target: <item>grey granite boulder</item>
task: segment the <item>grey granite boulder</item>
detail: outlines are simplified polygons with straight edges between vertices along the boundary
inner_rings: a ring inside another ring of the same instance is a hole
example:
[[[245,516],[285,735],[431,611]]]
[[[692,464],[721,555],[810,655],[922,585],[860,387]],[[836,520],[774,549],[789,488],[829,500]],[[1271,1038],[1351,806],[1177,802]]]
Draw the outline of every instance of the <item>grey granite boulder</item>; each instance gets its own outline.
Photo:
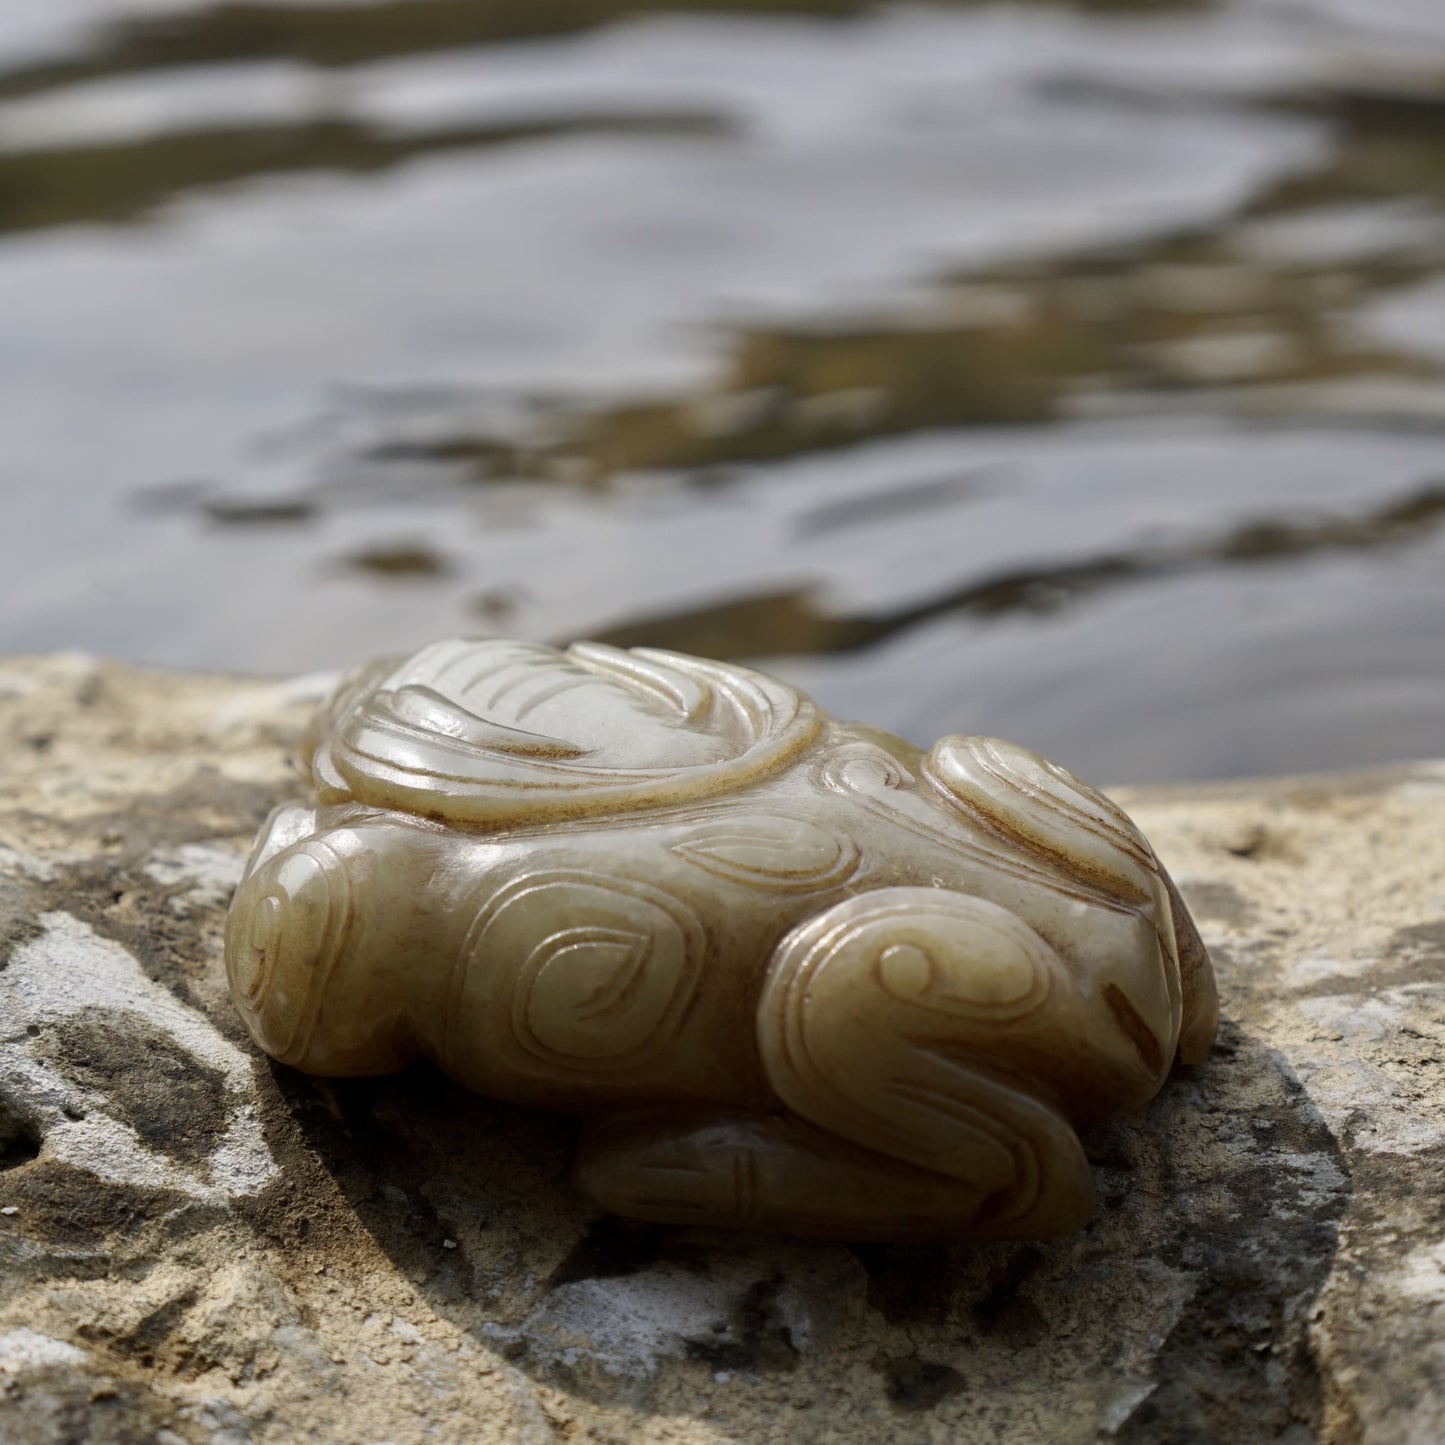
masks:
[[[257,1055],[230,1009],[220,963],[224,907],[256,826],[290,787],[285,755],[319,686],[171,676],[60,655],[0,664],[0,1285],[0,1439],[187,1442],[762,1441],[1440,1441],[1445,1424],[1445,764],[1418,764],[1362,775],[1120,793],[1186,892],[1219,967],[1226,1022],[1210,1062],[1174,1078],[1146,1114],[1086,1133],[1101,1206],[1085,1232],[1045,1246],[858,1247],[643,1228],[593,1216],[567,1188],[568,1122],[471,1098],[433,1073],[337,1083],[303,1077]]]

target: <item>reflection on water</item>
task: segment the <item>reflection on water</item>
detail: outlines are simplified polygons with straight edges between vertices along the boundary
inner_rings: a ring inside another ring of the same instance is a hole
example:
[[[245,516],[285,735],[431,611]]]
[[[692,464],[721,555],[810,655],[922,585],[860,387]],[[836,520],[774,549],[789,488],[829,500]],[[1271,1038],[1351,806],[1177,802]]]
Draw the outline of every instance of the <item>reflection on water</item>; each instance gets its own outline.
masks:
[[[971,614],[986,618],[1009,613],[1048,613],[1072,606],[1101,591],[1193,573],[1334,552],[1360,552],[1392,547],[1427,538],[1445,522],[1445,486],[1435,485],[1357,516],[1253,520],[1236,526],[1221,536],[1152,546],[1143,542],[1130,549],[1049,566],[1002,571],[886,613],[830,615],[814,607],[808,594],[791,591],[748,598],[623,626],[615,635],[601,634],[599,640],[625,645],[697,651],[724,658],[752,657],[772,651],[807,653],[849,652],[874,646],[941,617]]]
[[[11,525],[0,531],[5,649],[78,646],[173,664],[309,670],[449,631],[499,629],[552,640],[584,634],[767,661],[832,706],[926,740],[946,730],[1001,731],[1112,779],[1291,770],[1442,751],[1445,665],[1445,347],[1445,22],[1417,0],[870,6],[850,0],[547,0],[236,4],[22,2],[0,15],[0,470]]]
[[[135,5],[117,16],[112,7],[95,2],[90,8],[94,30],[60,52],[8,68],[0,78],[0,96],[24,95],[103,76],[281,57],[318,67],[345,68],[399,56],[499,44],[573,33],[649,14],[678,12],[831,17],[851,17],[872,9],[867,0],[653,0],[486,0],[373,0],[358,5],[239,2],[196,7]],[[1079,7],[1105,13],[1186,8],[1198,0],[1075,0]],[[18,17],[11,25],[24,37],[37,17]],[[77,12],[72,8],[64,18],[73,24]]]

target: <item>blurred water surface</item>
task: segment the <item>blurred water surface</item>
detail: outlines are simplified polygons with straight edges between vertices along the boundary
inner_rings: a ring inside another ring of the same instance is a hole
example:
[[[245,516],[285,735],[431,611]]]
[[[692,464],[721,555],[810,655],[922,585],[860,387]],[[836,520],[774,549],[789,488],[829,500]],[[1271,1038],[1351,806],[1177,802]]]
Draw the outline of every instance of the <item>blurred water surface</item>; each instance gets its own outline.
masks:
[[[1445,14],[1436,0],[1242,0],[876,7],[843,1],[374,0],[200,5],[179,0],[8,0],[0,30],[0,649],[80,647],[158,663],[275,671],[320,669],[457,630],[643,643],[764,661],[836,709],[926,740],[952,729],[1011,735],[1107,781],[1285,771],[1445,752]]]

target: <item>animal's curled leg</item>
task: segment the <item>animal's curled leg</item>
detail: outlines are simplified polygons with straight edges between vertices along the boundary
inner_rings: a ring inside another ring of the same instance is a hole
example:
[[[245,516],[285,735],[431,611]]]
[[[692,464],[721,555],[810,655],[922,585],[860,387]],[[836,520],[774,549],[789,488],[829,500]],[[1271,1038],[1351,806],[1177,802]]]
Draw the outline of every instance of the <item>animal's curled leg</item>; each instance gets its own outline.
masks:
[[[782,1100],[805,1119],[869,1148],[964,1182],[979,1195],[974,1233],[994,1235],[1040,1235],[1075,1229],[1088,1218],[1092,1194],[1089,1169],[1072,1127],[1033,1064],[1078,1026],[1079,994],[1058,956],[1022,921],[996,904],[943,890],[893,887],[844,901],[790,933],[774,953],[759,1010],[759,1046],[772,1085]]]
[[[723,1115],[704,1121],[661,1113],[636,1113],[603,1119],[588,1126],[576,1160],[575,1177],[581,1191],[608,1212],[656,1222],[864,1240],[893,1240],[979,1237],[989,1232],[973,1224],[985,1196],[972,1184],[899,1162],[827,1133],[789,1115]]]

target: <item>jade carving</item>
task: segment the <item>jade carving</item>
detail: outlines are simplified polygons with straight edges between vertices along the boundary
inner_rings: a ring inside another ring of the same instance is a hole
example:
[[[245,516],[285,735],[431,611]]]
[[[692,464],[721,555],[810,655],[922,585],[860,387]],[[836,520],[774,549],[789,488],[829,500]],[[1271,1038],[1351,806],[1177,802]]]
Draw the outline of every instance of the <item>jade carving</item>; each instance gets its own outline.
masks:
[[[306,798],[274,812],[259,838],[227,921],[226,960],[233,997],[254,1039],[278,1060],[315,1074],[360,1075],[398,1071],[419,1055],[485,1095],[584,1115],[575,1180],[601,1209],[648,1220],[867,1239],[1038,1237],[1077,1229],[1091,1213],[1091,1176],[1074,1127],[1137,1108],[1156,1094],[1175,1060],[1202,1061],[1216,1029],[1217,1003],[1210,961],[1178,893],[1141,834],[1111,801],[1031,751],[993,739],[949,735],[926,752],[878,728],[833,721],[797,690],[753,670],[670,653],[580,643],[564,650],[505,640],[452,640],[354,671],[319,710],[300,748]]]

